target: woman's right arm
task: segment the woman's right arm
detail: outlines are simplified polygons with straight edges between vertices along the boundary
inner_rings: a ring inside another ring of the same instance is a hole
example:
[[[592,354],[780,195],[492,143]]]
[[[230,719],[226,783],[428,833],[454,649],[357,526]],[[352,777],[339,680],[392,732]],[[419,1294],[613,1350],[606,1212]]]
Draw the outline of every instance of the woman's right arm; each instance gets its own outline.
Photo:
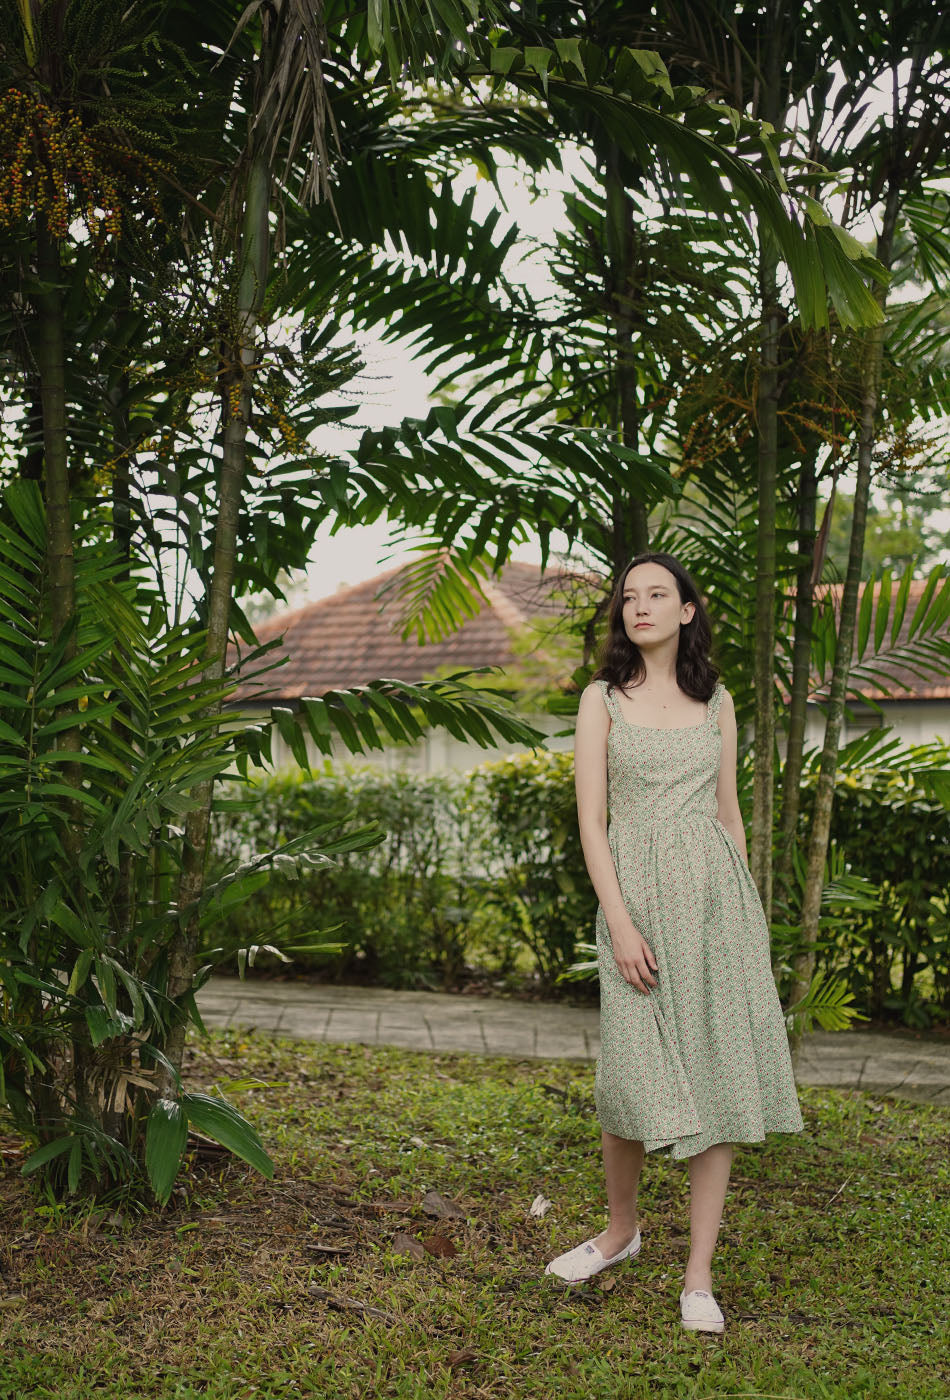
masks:
[[[574,752],[575,786],[581,843],[588,872],[606,919],[616,964],[624,979],[646,994],[655,984],[656,963],[652,951],[632,922],[624,900],[607,837],[607,737],[611,721],[601,691],[593,683],[582,692],[576,724]]]

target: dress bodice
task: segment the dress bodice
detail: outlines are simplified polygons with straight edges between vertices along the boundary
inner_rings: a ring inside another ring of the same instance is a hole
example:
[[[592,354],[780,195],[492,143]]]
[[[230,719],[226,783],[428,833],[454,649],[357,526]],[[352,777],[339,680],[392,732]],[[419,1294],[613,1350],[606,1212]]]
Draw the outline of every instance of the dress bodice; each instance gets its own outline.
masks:
[[[697,818],[716,818],[718,807],[716,793],[721,757],[721,733],[716,720],[724,689],[719,681],[708,703],[705,719],[699,724],[672,728],[658,728],[631,724],[622,714],[614,693],[608,694],[606,681],[597,680],[611,720],[607,746],[607,799],[610,827],[615,836],[619,829],[633,832],[645,826],[672,824]]]

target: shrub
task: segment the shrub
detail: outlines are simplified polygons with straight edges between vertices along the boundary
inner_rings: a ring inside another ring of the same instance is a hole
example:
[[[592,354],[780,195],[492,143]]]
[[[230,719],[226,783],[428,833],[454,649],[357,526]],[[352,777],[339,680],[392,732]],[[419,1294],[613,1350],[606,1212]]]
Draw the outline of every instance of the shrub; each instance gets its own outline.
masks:
[[[467,949],[481,938],[491,939],[493,917],[476,861],[486,845],[483,812],[464,799],[465,779],[350,767],[335,771],[328,765],[311,779],[294,771],[262,780],[263,800],[249,812],[218,821],[215,837],[215,860],[225,868],[261,839],[262,824],[285,840],[322,820],[345,832],[375,821],[385,831],[385,840],[373,849],[339,855],[332,864],[287,878],[277,876],[234,916],[250,940],[254,929],[281,928],[282,934],[306,927],[329,931],[347,946],[337,955],[302,956],[297,963],[340,979],[357,977],[395,987],[453,985],[464,969]]]
[[[573,757],[570,753],[534,752],[483,765],[471,774],[470,786],[475,804],[486,807],[492,842],[490,900],[530,950],[542,981],[549,987],[574,959],[577,942],[591,936],[598,904],[585,866],[579,835],[573,776]]]
[[[334,864],[276,875],[231,917],[230,941],[257,942],[276,924],[282,933],[326,930],[346,945],[340,953],[302,956],[297,963],[329,978],[366,980],[389,986],[456,986],[466,970],[496,977],[528,973],[550,991],[592,935],[597,904],[580,847],[570,753],[537,752],[483,764],[466,775],[417,775],[351,767],[319,771],[312,779],[295,773],[266,778],[250,811],[218,817],[214,861],[224,870],[251,850],[275,846],[325,821],[344,833],[376,821],[387,835],[376,848],[337,856]],[[817,969],[828,978],[844,976],[861,1012],[922,1025],[950,1011],[950,924],[947,880],[950,812],[894,767],[839,774],[831,838],[853,874],[880,884],[881,906],[867,911],[839,893],[819,945]],[[802,824],[809,822],[813,776],[803,779]]]
[[[847,920],[846,928],[822,953],[820,966],[845,972],[856,998],[869,1015],[880,1018],[896,1014],[907,1024],[921,1026],[950,1011],[950,874],[950,811],[918,787],[907,773],[892,768],[866,770],[839,778],[832,824],[832,840],[845,850],[851,869],[879,883],[881,906],[868,914],[856,910]]]
[[[390,986],[452,986],[472,967],[497,977],[532,971],[548,986],[573,959],[578,939],[589,935],[597,907],[579,844],[570,754],[539,754],[486,763],[467,775],[388,774],[369,768],[326,766],[312,778],[294,772],[261,779],[261,800],[216,819],[213,879],[238,862],[266,836],[280,843],[322,821],[344,833],[374,821],[386,832],[384,842],[369,850],[339,856],[325,868],[273,876],[253,899],[236,911],[228,934],[247,943],[264,939],[276,927],[284,939],[296,931],[324,931],[347,945],[340,953],[298,957],[297,965],[340,979],[357,977]]]

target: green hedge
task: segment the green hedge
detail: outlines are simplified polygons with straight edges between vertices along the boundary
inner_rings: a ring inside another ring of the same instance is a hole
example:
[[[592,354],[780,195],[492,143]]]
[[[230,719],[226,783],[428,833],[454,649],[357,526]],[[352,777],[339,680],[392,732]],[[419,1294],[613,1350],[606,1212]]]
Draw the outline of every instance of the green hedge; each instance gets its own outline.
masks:
[[[214,858],[218,874],[254,849],[273,846],[320,822],[332,821],[343,832],[374,821],[387,833],[380,846],[348,855],[293,880],[278,875],[234,914],[228,933],[249,943],[265,941],[276,925],[284,942],[294,943],[294,932],[318,928],[347,945],[340,954],[296,955],[294,964],[330,979],[361,980],[393,987],[455,987],[472,972],[507,983],[533,977],[550,991],[575,957],[576,944],[592,941],[596,901],[583,861],[577,826],[572,754],[540,752],[484,764],[465,775],[388,774],[371,768],[324,769],[311,780],[294,772],[265,779],[249,812],[217,817]],[[819,946],[819,967],[846,978],[863,1012],[922,1025],[950,1013],[950,922],[948,918],[950,812],[906,788],[892,771],[839,777],[832,838],[843,849],[851,872],[881,883],[881,907],[871,913],[837,907],[833,930]],[[810,784],[802,793],[804,820],[810,805]],[[578,984],[559,984],[576,996]]]
[[[851,911],[841,931],[822,942],[818,966],[831,973],[843,973],[864,1013],[879,1019],[895,1017],[909,1025],[923,1027],[950,1015],[950,812],[942,804],[919,791],[900,771],[878,769],[839,777],[832,823],[832,840],[843,849],[851,869],[879,885],[880,908],[867,912]]]
[[[371,768],[324,769],[312,779],[291,772],[262,780],[262,798],[245,811],[216,817],[213,854],[214,878],[269,841],[284,842],[319,822],[333,822],[342,833],[375,821],[386,834],[381,844],[369,850],[343,855],[332,863],[292,879],[277,875],[234,914],[227,933],[249,944],[268,940],[270,930],[278,927],[282,944],[305,930],[320,929],[347,946],[337,955],[295,955],[295,965],[341,980],[359,979],[394,987],[455,987],[472,970],[500,979],[521,979],[534,973],[548,986],[573,959],[576,940],[589,934],[596,906],[580,853],[569,755],[550,754],[488,763],[466,775],[387,774]]]

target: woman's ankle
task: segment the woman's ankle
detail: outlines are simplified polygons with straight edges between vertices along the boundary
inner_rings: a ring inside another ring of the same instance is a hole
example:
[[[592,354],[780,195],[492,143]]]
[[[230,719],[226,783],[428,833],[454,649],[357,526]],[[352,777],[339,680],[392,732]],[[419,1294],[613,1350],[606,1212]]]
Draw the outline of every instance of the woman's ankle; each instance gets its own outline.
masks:
[[[620,1220],[611,1219],[606,1228],[598,1237],[610,1242],[615,1248],[614,1252],[624,1247],[636,1236],[638,1229],[638,1221],[636,1215],[632,1219],[628,1218]]]
[[[706,1291],[712,1293],[713,1289],[712,1284],[711,1266],[706,1262],[700,1262],[695,1263],[688,1261],[684,1277],[684,1292],[688,1293],[699,1290]]]

